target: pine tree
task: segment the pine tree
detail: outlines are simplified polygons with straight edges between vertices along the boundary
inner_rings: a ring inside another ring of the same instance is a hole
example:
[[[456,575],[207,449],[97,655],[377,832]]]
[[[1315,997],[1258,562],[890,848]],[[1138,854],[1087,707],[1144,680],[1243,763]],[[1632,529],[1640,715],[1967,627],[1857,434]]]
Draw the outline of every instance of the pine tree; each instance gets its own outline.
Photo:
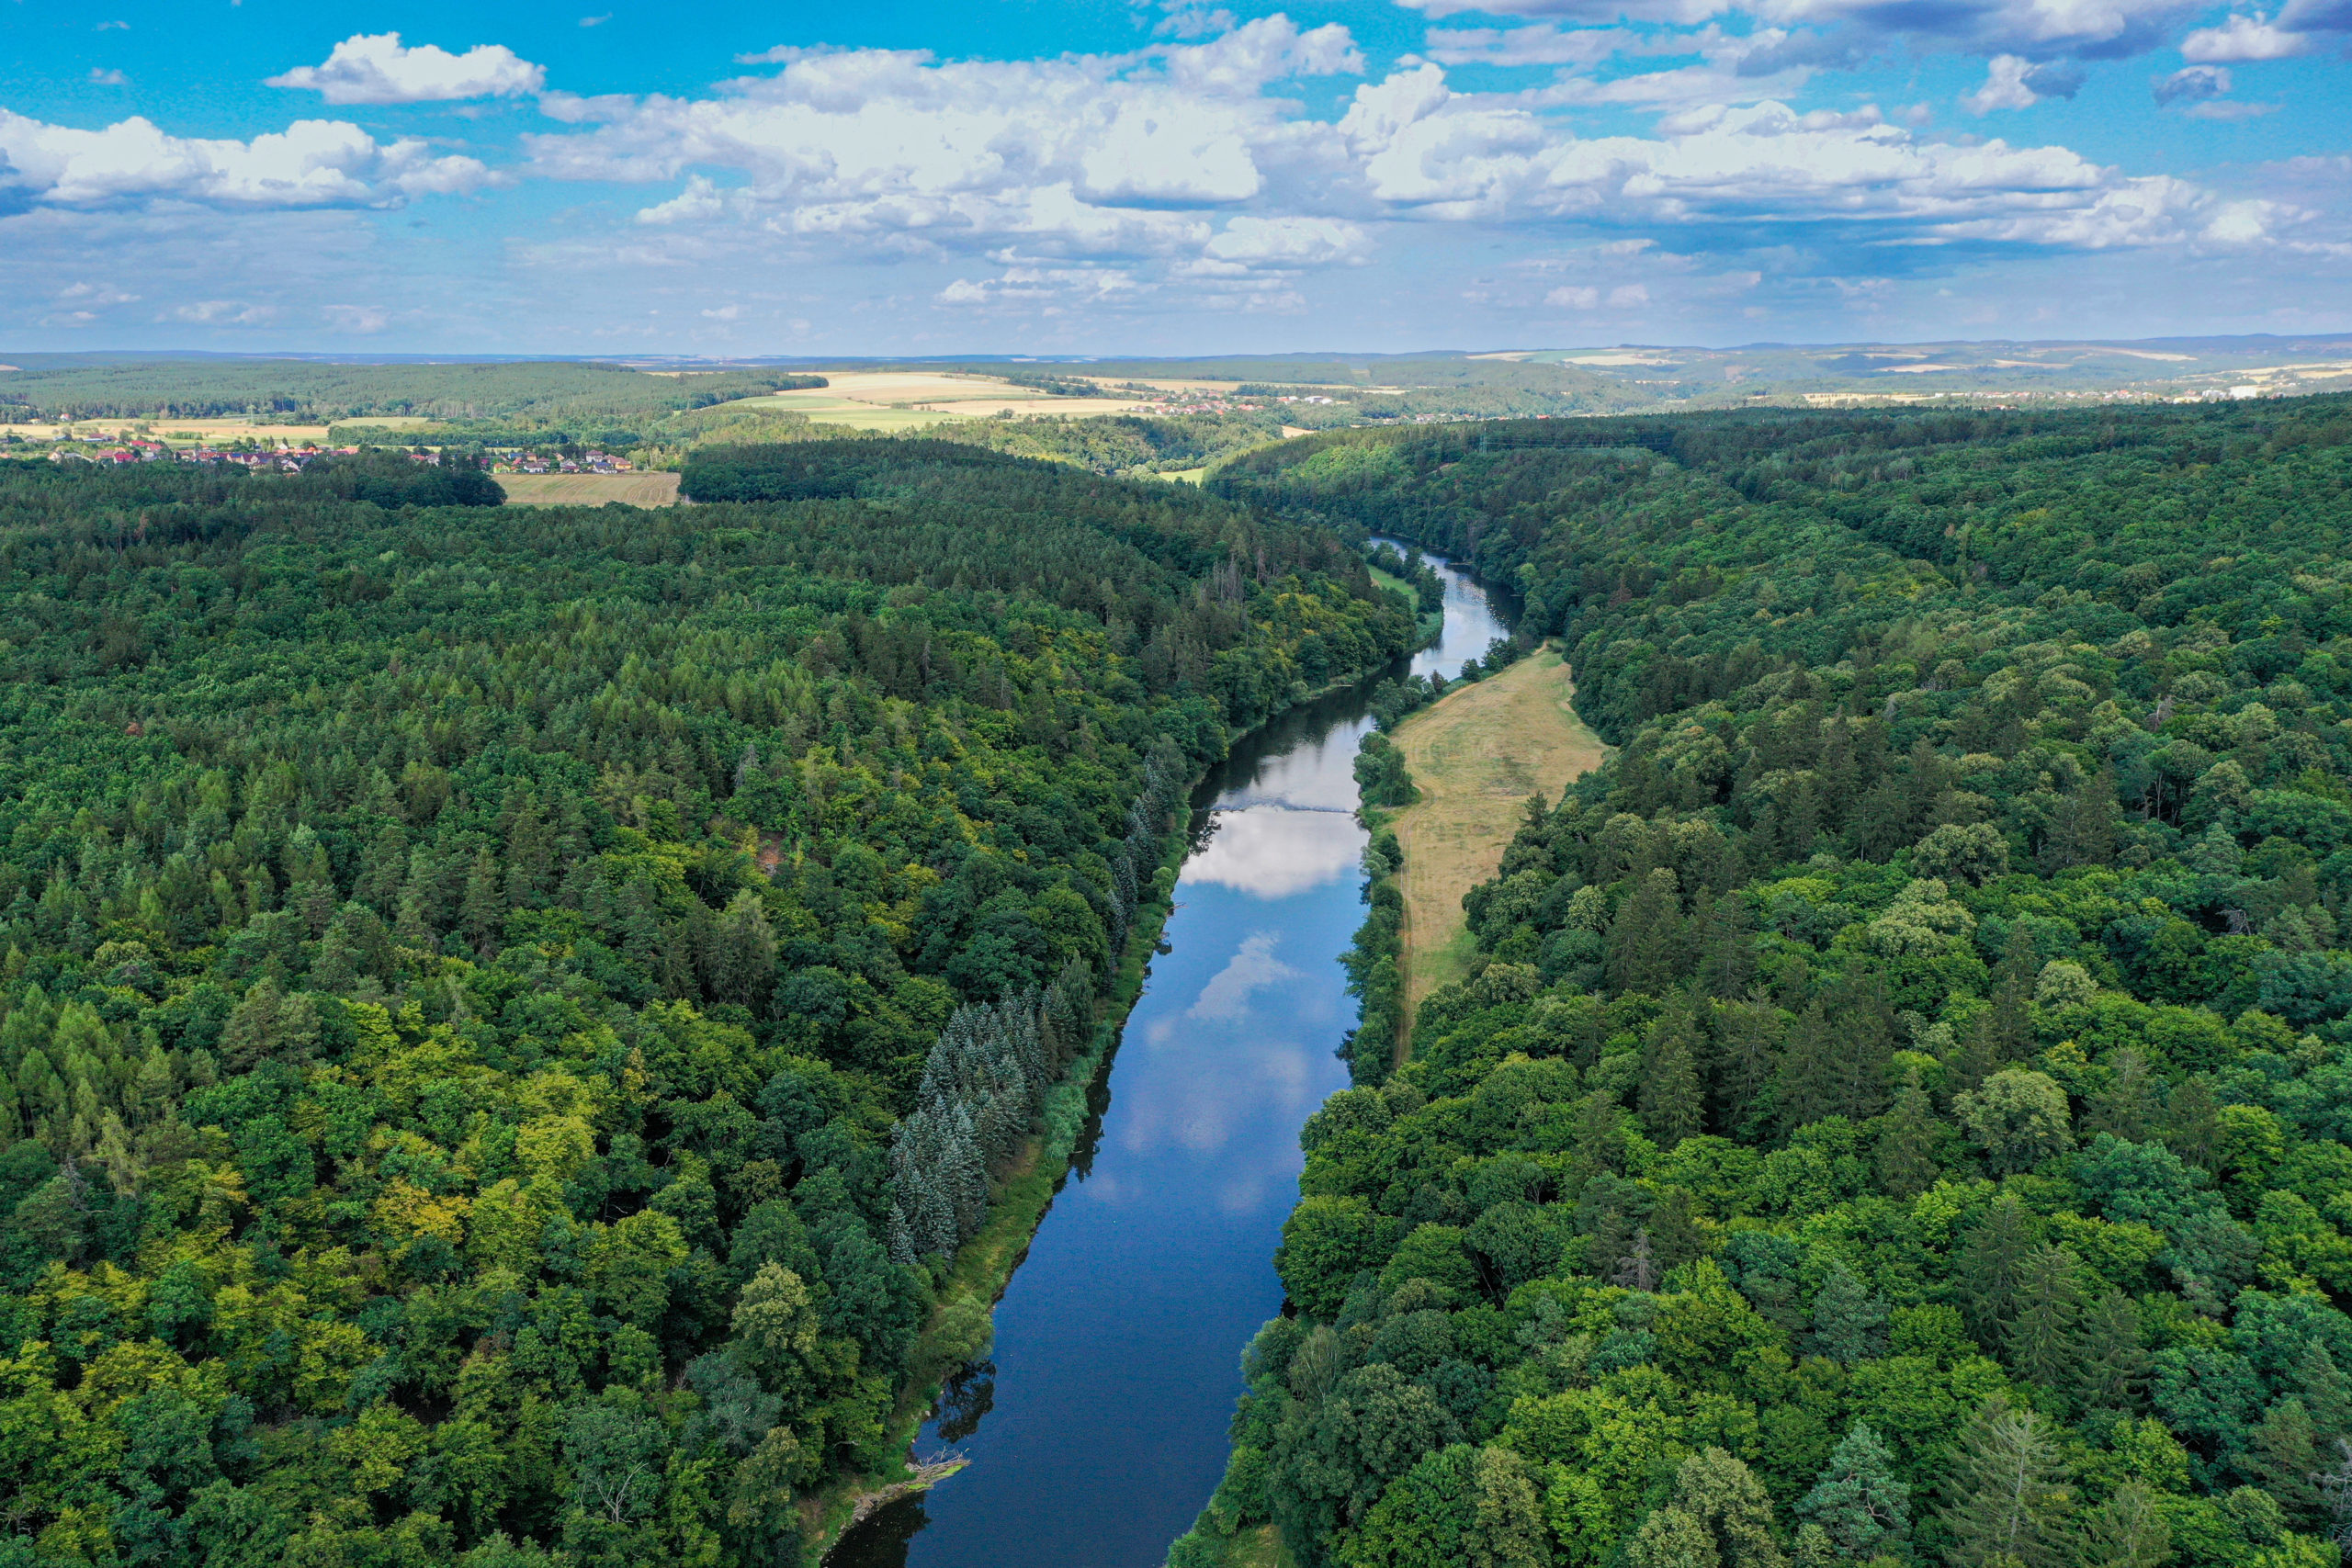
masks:
[[[2015,1410],[1997,1393],[1980,1408],[1944,1462],[1938,1518],[1950,1539],[1945,1556],[1954,1568],[2057,1568],[2067,1562],[2067,1524],[2074,1499],[2067,1472],[2043,1418],[2030,1411]]]
[[[1891,1450],[1869,1425],[1858,1421],[1834,1451],[1815,1486],[1795,1506],[1796,1516],[1821,1530],[1840,1557],[1859,1562],[1869,1560],[1883,1550],[1899,1554],[1910,1529],[1910,1488],[1895,1477]]]

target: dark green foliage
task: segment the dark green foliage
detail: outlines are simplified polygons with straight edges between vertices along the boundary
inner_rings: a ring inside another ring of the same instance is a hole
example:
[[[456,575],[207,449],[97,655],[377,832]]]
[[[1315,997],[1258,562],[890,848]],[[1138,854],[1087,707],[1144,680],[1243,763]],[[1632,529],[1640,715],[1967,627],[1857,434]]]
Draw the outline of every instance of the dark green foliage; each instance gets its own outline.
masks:
[[[1550,780],[1490,881],[1464,899],[1480,953],[1419,1007],[1404,1064],[1315,1119],[1283,1275],[1306,1334],[1329,1325],[1340,1376],[1384,1363],[1392,1317],[1436,1310],[1492,1395],[1463,1440],[1518,1454],[1542,1486],[1550,1551],[1566,1564],[1723,1562],[1731,1548],[1673,1502],[1672,1477],[1712,1447],[1747,1465],[1770,1504],[1772,1548],[1798,1561],[2222,1565],[2324,1559],[2341,1525],[2352,1280],[2352,950],[2344,945],[2352,874],[2352,456],[2340,401],[2040,414],[1706,416],[1666,423],[1349,432],[1236,460],[1214,487],[1297,517],[1402,534],[1521,587],[1530,621],[1572,647],[1580,711],[1622,750],[1582,781]],[[1506,1217],[1554,1239],[1549,1266],[1510,1273],[1471,1239],[1489,1221],[1477,1172],[1522,1160],[1541,1171]],[[1302,1563],[1375,1560],[1371,1514],[1238,1510],[1277,1522]],[[1253,1370],[1235,1441],[1272,1472],[1293,1461],[1295,1388]],[[1665,450],[1577,446],[1665,431]]]
[[[812,443],[813,499],[638,512],[434,506],[433,468],[379,457],[295,475],[0,468],[0,1486],[15,1551],[41,1564],[794,1562],[811,1491],[893,1462],[887,1436],[941,1271],[1034,1137],[1083,1100],[1067,1069],[1091,1049],[1138,908],[1166,893],[1165,851],[1190,783],[1234,734],[1328,681],[1382,667],[1413,642],[1413,618],[1336,537],[1250,517],[1220,501],[956,449],[887,470]]]

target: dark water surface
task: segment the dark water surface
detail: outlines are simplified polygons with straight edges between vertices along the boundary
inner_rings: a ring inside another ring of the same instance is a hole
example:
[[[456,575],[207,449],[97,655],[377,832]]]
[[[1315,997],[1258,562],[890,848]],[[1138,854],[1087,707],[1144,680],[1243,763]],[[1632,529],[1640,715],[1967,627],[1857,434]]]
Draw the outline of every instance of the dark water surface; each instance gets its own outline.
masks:
[[[915,1446],[923,1457],[955,1447],[972,1463],[926,1495],[878,1511],[832,1552],[827,1568],[1156,1568],[1215,1489],[1227,1454],[1226,1427],[1242,1387],[1238,1353],[1283,1299],[1271,1260],[1303,1166],[1295,1134],[1308,1114],[1348,1078],[1334,1051],[1354,1017],[1338,960],[1363,918],[1353,756],[1369,724],[1362,691],[1325,697],[1244,740],[1195,795],[1195,845],[1183,867],[1159,954],[1097,1094],[1106,1104],[997,1311],[993,1359],[956,1381]],[[1413,659],[1413,671],[1456,670],[1506,629],[1475,582],[1441,566],[1449,588],[1442,639]]]

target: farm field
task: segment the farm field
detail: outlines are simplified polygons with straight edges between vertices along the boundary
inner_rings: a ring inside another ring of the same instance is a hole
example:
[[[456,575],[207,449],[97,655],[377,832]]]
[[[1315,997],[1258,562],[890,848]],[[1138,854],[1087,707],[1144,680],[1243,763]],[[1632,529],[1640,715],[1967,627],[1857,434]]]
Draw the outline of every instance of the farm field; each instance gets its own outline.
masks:
[[[176,446],[243,440],[297,445],[327,442],[331,428],[325,424],[260,423],[245,419],[103,418],[62,423],[21,423],[0,426],[0,434],[12,434],[28,440],[52,441],[74,432],[98,433],[117,440],[136,433],[138,425],[146,425],[146,434]],[[374,425],[395,426],[430,422],[408,417],[387,417],[364,422]]]
[[[1136,406],[1133,400],[1040,397],[1029,389],[996,378],[942,372],[827,372],[829,387],[774,393],[738,400],[725,406],[802,412],[817,424],[889,430],[921,428],[956,418],[986,416],[1008,411],[1013,413],[1101,414],[1125,412]]]
[[[1540,790],[1555,801],[1565,784],[1605,761],[1610,750],[1569,707],[1575,688],[1570,670],[1555,647],[1546,647],[1497,676],[1454,690],[1397,727],[1394,737],[1422,798],[1397,813],[1393,825],[1404,851],[1402,939],[1408,1013],[1436,987],[1461,977],[1471,946],[1461,898],[1469,889],[1494,875],[1530,795]]]
[[[656,471],[618,474],[498,475],[497,481],[506,493],[508,505],[599,505],[614,502],[645,508],[678,505],[679,473]]]

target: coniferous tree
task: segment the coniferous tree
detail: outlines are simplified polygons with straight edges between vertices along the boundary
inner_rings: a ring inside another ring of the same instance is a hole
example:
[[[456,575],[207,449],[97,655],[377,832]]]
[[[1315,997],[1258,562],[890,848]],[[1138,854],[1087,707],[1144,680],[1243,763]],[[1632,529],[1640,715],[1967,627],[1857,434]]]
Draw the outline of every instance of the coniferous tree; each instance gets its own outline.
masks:
[[[1745,995],[1755,973],[1755,948],[1747,901],[1735,892],[1713,899],[1702,934],[1698,976],[1700,990],[1706,996],[1727,1002]]]
[[[2003,1344],[2018,1309],[2017,1297],[2029,1256],[2035,1245],[2033,1223],[2021,1203],[2012,1193],[1997,1196],[1983,1219],[1970,1231],[1961,1246],[1955,1268],[1964,1318],[1979,1343],[1994,1348]]]
[[[2064,1391],[2075,1382],[2080,1369],[2076,1327],[2081,1313],[2081,1260],[2067,1247],[2045,1245],[2029,1251],[2018,1271],[2013,1299],[2015,1317],[2006,1335],[2010,1363],[2021,1379],[2057,1391]]]
[[[1794,1505],[1796,1516],[1821,1530],[1839,1557],[1857,1562],[1868,1561],[1884,1550],[1900,1552],[1911,1529],[1910,1488],[1895,1476],[1891,1450],[1870,1425],[1858,1421],[1838,1446],[1813,1488]]]
[[[1945,1558],[1955,1568],[2058,1568],[2069,1560],[2069,1516],[2074,1499],[2067,1472],[2044,1418],[2030,1411],[2013,1408],[2005,1396],[1996,1395],[1981,1405],[1944,1462],[1937,1517],[1948,1538]]]
[[[1703,1128],[1704,1095],[1697,1068],[1698,1032],[1687,1005],[1676,1005],[1652,1029],[1638,1093],[1640,1111],[1645,1133],[1662,1148],[1671,1149],[1684,1138],[1699,1133]]]
[[[1713,1016],[1713,1060],[1709,1096],[1712,1128],[1727,1135],[1738,1134],[1757,1110],[1771,1078],[1780,1054],[1781,1036],[1781,1014],[1767,1002],[1752,999],[1728,1002],[1715,1010]]]
[[[1675,874],[1661,866],[1641,879],[1611,924],[1604,946],[1604,973],[1611,988],[1623,991],[1660,994],[1672,983],[1678,964],[1681,922]]]
[[[1824,1002],[1816,998],[1803,1012],[1790,1030],[1773,1086],[1774,1107],[1783,1131],[1791,1133],[1829,1115],[1838,1114],[1845,1104],[1846,1077],[1842,1066],[1837,1032]]]
[[[2086,1409],[2136,1410],[2149,1367],[2138,1305],[2121,1292],[2110,1290],[2091,1303],[2081,1317],[2075,1349],[2073,1394]]]
[[[2156,1122],[2159,1111],[2158,1085],[2143,1055],[2129,1046],[2116,1050],[2108,1061],[2109,1079],[2105,1087],[2092,1096],[2082,1124],[2086,1134],[2109,1133],[2132,1143],[2144,1141]]]
[[[1812,1353],[1848,1365],[1885,1353],[1888,1310],[1885,1300],[1872,1293],[1841,1261],[1833,1265],[1815,1302],[1808,1346]]]
[[[2326,1510],[2319,1478],[2324,1461],[2320,1436],[2302,1399],[2290,1394],[2274,1403],[2247,1435],[2247,1465],[2297,1529],[2315,1529],[2325,1524]]]
[[[2129,1480],[2117,1487],[2105,1501],[2082,1517],[2078,1545],[2080,1568],[2164,1568],[2174,1561],[2172,1530],[2154,1494],[2142,1482]]]
[[[1938,1124],[1930,1097],[1920,1085],[1916,1069],[1908,1074],[1883,1122],[1875,1156],[1875,1168],[1880,1180],[1888,1192],[1900,1199],[1910,1199],[1932,1186],[1941,1171],[1935,1156]]]

